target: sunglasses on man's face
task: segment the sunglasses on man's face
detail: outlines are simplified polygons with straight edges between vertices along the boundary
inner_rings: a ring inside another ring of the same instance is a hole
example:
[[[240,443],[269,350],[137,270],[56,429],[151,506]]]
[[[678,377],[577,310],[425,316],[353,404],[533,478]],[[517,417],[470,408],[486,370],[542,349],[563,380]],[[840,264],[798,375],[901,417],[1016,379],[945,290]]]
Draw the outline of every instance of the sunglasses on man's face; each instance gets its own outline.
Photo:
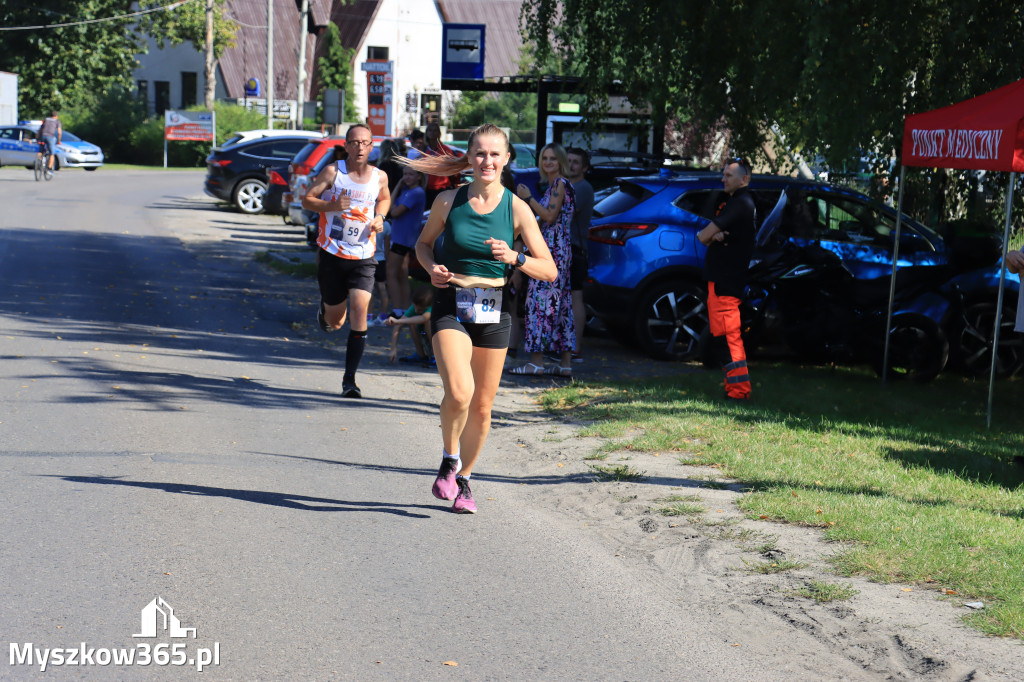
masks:
[[[747,160],[741,157],[730,157],[725,160],[725,165],[726,167],[734,163],[740,165],[745,174],[750,174],[751,170],[751,166]]]
[[[347,140],[345,144],[363,148],[372,146],[373,142],[372,140]]]

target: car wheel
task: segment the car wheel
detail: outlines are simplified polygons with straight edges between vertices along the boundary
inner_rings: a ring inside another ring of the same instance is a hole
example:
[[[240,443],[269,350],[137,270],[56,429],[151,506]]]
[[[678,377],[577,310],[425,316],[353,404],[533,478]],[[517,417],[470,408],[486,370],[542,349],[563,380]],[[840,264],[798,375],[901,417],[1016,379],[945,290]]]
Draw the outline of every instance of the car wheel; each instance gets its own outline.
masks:
[[[264,211],[263,202],[263,197],[266,191],[266,184],[260,180],[253,178],[240,181],[233,192],[233,202],[237,209],[242,212],[248,214],[259,214]]]
[[[992,352],[996,305],[994,301],[976,301],[965,304],[963,315],[950,334],[956,366],[968,376],[987,376],[991,373]],[[1024,366],[1024,340],[1013,331],[1016,314],[1015,306],[1004,300],[999,336],[999,345],[997,350],[996,377],[1001,379],[1014,375]]]
[[[946,337],[937,323],[926,316],[914,313],[908,313],[895,316],[889,334],[889,352],[887,378],[904,379],[920,383],[930,382],[945,368],[948,358],[949,345]],[[882,375],[884,348],[879,350],[874,366],[876,373]]]
[[[658,285],[640,298],[635,325],[635,335],[640,347],[650,356],[658,359],[679,361],[691,358],[696,354],[701,335],[707,325],[706,294],[701,286],[694,283],[675,282]]]
[[[97,170],[98,167],[85,167],[84,170],[89,171],[93,171]]]

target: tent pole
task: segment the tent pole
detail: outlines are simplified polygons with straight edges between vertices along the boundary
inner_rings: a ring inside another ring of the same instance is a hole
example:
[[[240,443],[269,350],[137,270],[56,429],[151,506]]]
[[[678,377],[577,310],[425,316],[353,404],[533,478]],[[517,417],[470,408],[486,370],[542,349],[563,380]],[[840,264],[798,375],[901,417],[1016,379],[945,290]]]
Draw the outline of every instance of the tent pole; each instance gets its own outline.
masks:
[[[896,275],[898,259],[902,218],[902,210],[904,191],[905,165],[901,165],[899,180],[896,226],[894,244],[892,264],[890,288],[886,321],[882,370],[882,385],[885,387],[888,368],[890,337],[889,331],[891,328],[893,312],[896,281]]]
[[[1002,246],[1002,256],[994,328],[992,355],[987,410],[987,427],[991,428],[995,376],[998,356],[998,352],[1006,274],[1006,258],[1010,234],[1013,196],[1016,173],[1011,171],[1007,191],[1004,236]]]

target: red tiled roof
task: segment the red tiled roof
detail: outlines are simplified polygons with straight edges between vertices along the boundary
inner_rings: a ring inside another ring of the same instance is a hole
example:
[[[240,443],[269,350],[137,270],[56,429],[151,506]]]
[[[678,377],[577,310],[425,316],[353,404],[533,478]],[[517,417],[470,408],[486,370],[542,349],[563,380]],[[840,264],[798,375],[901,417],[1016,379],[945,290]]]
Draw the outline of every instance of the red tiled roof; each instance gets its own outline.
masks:
[[[219,62],[224,87],[229,97],[239,98],[244,96],[244,82],[249,77],[255,77],[265,84],[267,72],[267,0],[226,0],[226,13],[238,26],[234,48],[225,50]],[[296,95],[300,11],[298,3],[291,0],[274,0],[274,98],[279,99],[294,99]],[[332,0],[309,0],[309,24],[315,29],[324,26],[328,20]],[[316,37],[314,33],[306,33],[306,57],[307,73],[312,71]],[[307,96],[310,79],[306,78]]]
[[[452,23],[486,24],[485,77],[516,75],[522,39],[519,29],[522,0],[436,0],[443,20]],[[227,15],[237,23],[236,47],[224,51],[219,64],[225,90],[230,98],[243,98],[245,79],[255,77],[265,84],[267,67],[266,42],[267,0],[226,0]],[[328,21],[338,24],[343,46],[357,49],[362,43],[378,13],[382,0],[356,0],[345,5],[339,0],[309,0],[310,11],[306,39],[307,99],[318,90],[316,62],[323,54],[323,42]],[[300,13],[298,0],[274,0],[274,97],[281,99],[295,99],[296,89]]]
[[[367,34],[372,23],[378,12],[382,0],[357,0],[350,4],[342,4],[338,2],[334,2],[330,12],[330,21],[338,25],[342,45],[348,49],[358,49]],[[311,66],[311,92],[317,92],[320,87],[318,70],[315,65],[325,52],[325,39],[327,34],[326,28],[321,31],[316,40],[315,53]],[[362,59],[363,55],[355,54],[354,59]]]

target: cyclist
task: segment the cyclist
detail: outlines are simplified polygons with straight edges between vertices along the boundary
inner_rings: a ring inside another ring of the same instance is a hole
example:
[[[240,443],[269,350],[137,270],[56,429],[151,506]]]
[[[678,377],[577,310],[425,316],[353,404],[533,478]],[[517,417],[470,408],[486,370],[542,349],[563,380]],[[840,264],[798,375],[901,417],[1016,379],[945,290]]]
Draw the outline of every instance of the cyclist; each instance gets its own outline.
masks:
[[[56,150],[56,146],[61,143],[62,133],[62,127],[59,117],[58,112],[54,110],[49,117],[44,120],[40,130],[40,137],[49,151],[49,156],[46,170],[53,171],[54,161]]]

